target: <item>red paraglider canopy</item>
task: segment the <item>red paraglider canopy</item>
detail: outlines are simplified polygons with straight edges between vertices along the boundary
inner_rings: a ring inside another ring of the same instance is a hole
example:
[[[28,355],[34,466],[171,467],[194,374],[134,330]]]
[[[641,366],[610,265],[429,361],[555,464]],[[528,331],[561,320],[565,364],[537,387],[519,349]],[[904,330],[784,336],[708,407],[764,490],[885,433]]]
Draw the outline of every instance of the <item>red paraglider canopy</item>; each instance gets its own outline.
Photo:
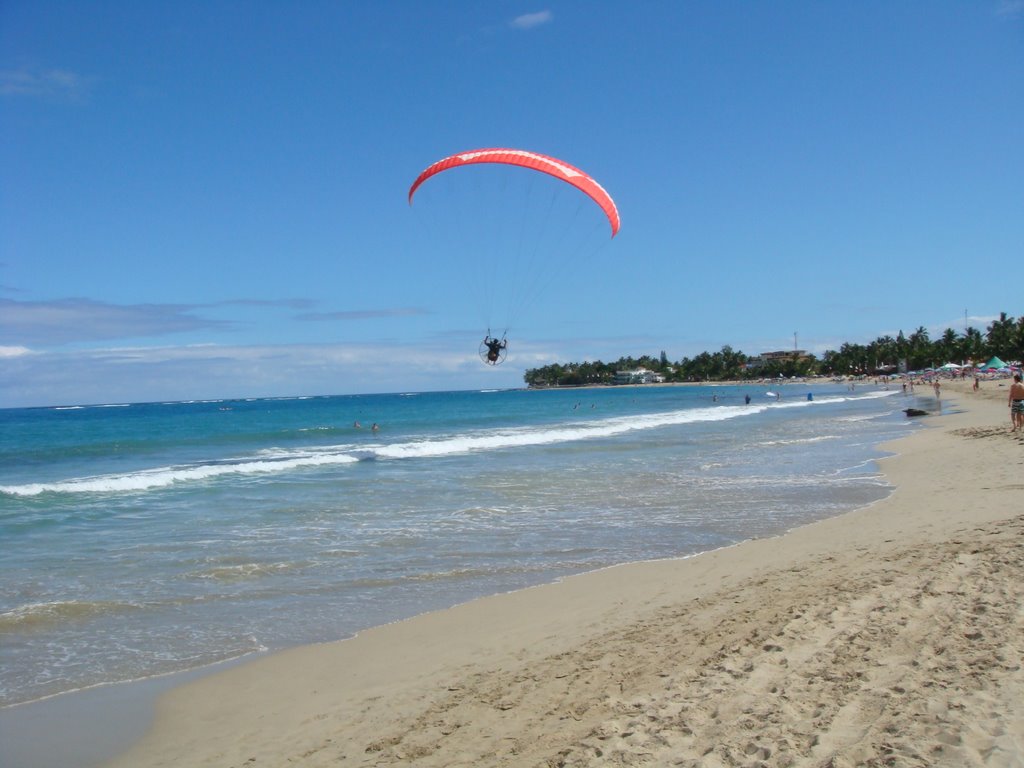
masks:
[[[614,238],[620,227],[620,220],[617,208],[613,200],[600,184],[587,174],[575,167],[558,159],[528,151],[505,148],[489,148],[468,151],[450,156],[436,162],[430,166],[419,175],[410,188],[408,196],[410,206],[413,196],[418,187],[429,178],[450,168],[479,163],[493,163],[514,165],[543,172],[568,183],[581,190],[598,204],[608,218]]]

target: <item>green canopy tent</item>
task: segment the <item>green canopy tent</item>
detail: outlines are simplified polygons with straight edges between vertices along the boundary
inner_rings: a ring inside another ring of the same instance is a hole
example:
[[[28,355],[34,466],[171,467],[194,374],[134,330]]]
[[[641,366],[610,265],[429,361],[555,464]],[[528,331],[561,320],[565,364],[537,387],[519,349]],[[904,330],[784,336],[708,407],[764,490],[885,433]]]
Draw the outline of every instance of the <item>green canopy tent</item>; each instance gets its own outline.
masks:
[[[993,356],[988,362],[978,367],[981,369],[999,369],[1007,367],[1006,363],[996,356]]]

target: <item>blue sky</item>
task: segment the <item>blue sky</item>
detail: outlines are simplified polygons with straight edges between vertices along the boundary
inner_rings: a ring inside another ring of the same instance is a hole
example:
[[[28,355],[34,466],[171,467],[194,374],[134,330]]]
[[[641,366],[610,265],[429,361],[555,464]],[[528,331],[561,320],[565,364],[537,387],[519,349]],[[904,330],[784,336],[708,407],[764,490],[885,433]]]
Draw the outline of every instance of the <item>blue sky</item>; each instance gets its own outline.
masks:
[[[1024,315],[1024,2],[549,2],[67,2],[7,0],[0,7],[0,407],[56,404],[521,386],[524,369],[552,363],[665,352],[673,360],[729,345],[750,354],[798,345],[813,352],[918,328],[983,327],[1000,312]],[[406,204],[407,187],[425,166],[457,151],[496,145],[551,154],[587,170],[614,196],[623,218],[620,235],[557,269],[509,331],[510,358],[498,368],[481,364],[476,347],[489,321],[481,312],[478,273],[494,274],[501,295],[509,270],[497,242],[457,243],[437,236],[428,217],[446,202]]]

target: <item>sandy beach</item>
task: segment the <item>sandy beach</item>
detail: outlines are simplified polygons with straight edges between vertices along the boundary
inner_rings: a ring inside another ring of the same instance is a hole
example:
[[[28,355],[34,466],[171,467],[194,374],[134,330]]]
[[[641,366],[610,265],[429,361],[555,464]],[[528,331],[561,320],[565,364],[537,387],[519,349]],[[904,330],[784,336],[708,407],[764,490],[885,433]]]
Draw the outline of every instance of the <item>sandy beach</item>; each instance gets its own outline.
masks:
[[[1024,766],[1024,436],[1010,434],[1005,388],[988,381],[977,394],[966,384],[943,384],[945,415],[924,417],[926,428],[890,446],[881,468],[897,489],[890,497],[869,507],[773,538],[757,540],[687,559],[625,565],[471,603],[361,633],[354,639],[274,654],[176,688],[162,697],[151,732],[112,766],[818,766]]]

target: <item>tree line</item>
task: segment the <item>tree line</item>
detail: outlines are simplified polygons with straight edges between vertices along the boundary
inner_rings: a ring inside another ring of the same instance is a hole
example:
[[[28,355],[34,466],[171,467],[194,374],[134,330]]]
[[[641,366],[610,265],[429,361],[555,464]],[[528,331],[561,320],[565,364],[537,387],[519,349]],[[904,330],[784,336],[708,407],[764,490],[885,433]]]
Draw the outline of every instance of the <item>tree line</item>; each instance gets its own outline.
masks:
[[[922,326],[907,336],[901,330],[896,337],[882,336],[867,344],[843,343],[838,350],[828,350],[819,358],[812,354],[795,352],[761,361],[760,356],[749,356],[727,345],[717,352],[705,352],[673,362],[663,350],[659,356],[623,357],[608,363],[600,361],[549,365],[526,370],[523,378],[529,387],[576,386],[614,383],[616,371],[646,369],[660,375],[668,382],[743,380],[785,377],[871,375],[894,372],[904,362],[907,370],[921,370],[950,362],[982,364],[994,356],[1007,362],[1024,360],[1024,316],[1016,320],[1004,312],[988,326],[985,333],[968,326],[962,334],[948,327],[939,338],[931,339],[927,330]]]

